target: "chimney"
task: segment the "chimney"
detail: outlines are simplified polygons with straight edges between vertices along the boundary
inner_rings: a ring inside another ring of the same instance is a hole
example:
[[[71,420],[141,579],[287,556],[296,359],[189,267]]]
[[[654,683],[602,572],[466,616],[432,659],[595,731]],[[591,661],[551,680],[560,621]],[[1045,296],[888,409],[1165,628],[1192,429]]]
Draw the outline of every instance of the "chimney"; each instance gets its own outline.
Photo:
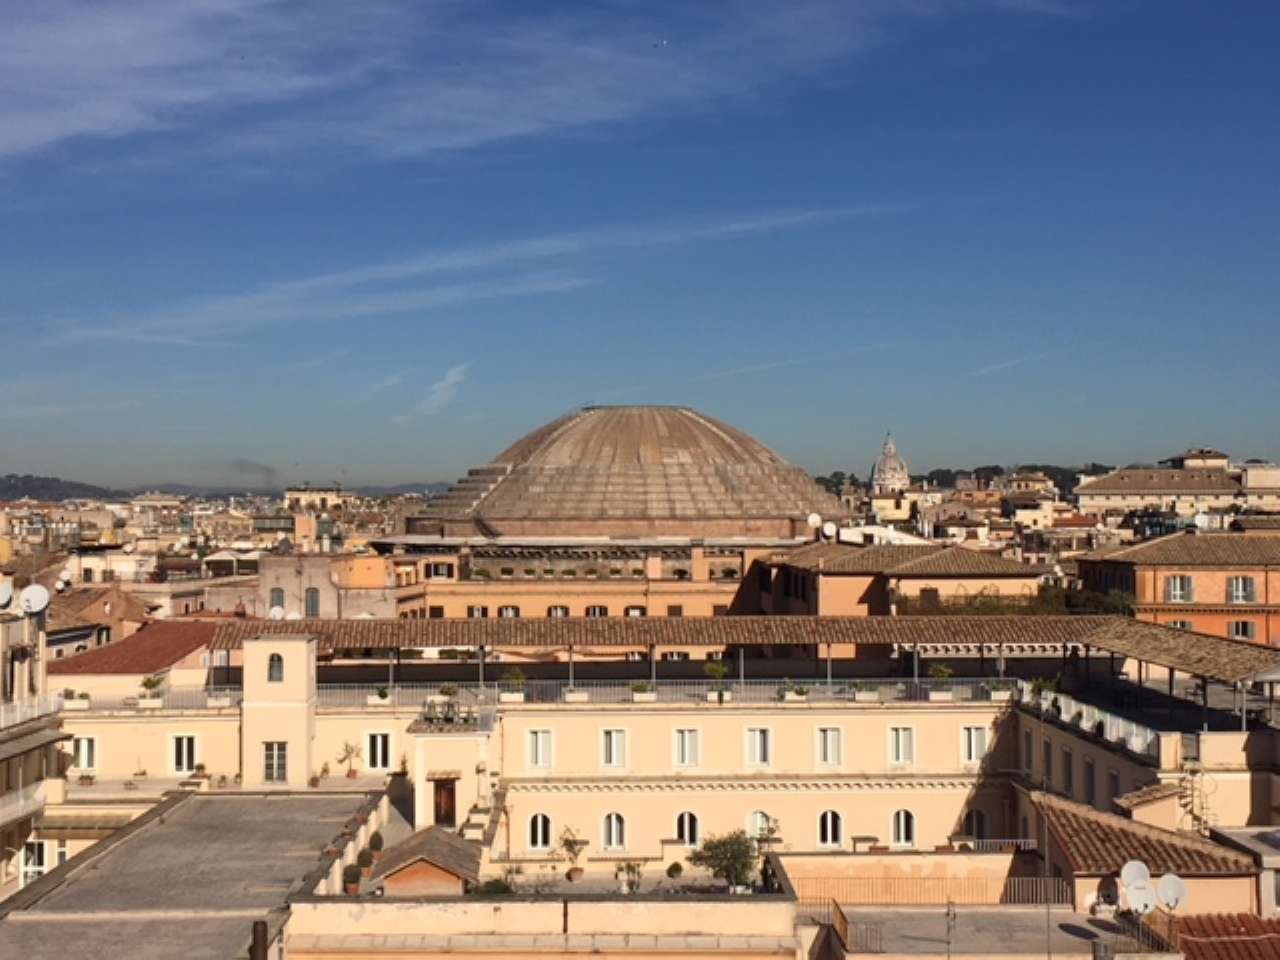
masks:
[[[250,960],[267,960],[268,954],[267,931],[267,922],[262,920],[255,920],[252,925],[252,936],[249,954]]]

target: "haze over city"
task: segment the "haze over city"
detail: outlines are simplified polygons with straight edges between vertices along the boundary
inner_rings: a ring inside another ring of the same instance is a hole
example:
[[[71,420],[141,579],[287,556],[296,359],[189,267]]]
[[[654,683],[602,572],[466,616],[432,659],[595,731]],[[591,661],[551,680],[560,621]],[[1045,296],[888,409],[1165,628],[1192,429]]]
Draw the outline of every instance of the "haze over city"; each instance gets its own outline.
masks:
[[[1197,443],[1242,457],[1280,457],[1274,423],[1242,412],[1275,409],[1280,276],[1274,268],[1280,135],[1273,121],[1280,14],[1275,5],[1069,0],[739,4],[308,4],[218,0],[203,4],[52,2],[15,7],[0,38],[1,332],[13,358],[0,391],[0,436],[6,469],[114,485],[177,482],[237,485],[259,478],[379,483],[450,480],[538,424],[585,403],[683,403],[735,423],[809,471],[868,470],[890,428],[918,466],[1154,461]]]

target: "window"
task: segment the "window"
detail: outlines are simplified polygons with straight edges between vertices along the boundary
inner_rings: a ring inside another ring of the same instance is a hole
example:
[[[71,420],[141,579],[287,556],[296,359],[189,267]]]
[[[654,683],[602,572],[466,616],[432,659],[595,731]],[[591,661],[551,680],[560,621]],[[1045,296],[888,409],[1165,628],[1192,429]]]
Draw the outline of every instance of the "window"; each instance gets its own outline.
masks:
[[[381,770],[390,768],[390,733],[368,733],[367,738],[367,764],[370,769]]]
[[[659,654],[659,660],[666,662],[679,661],[687,661],[691,659],[689,651],[667,651]]]
[[[675,730],[675,765],[682,767],[695,767],[700,763],[699,752],[699,733],[697,729],[685,729]]]
[[[433,619],[444,619],[444,607],[437,605],[428,606],[428,618]]]
[[[68,843],[66,840],[58,840],[56,848],[56,865],[60,865],[66,862],[69,856]]]
[[[1042,748],[1042,780],[1044,785],[1048,787],[1052,786],[1053,780],[1052,765],[1052,744],[1047,738],[1043,741]]]
[[[1229,603],[1256,603],[1256,594],[1255,581],[1252,576],[1232,576],[1227,579],[1227,599]]]
[[[624,610],[624,615],[628,617],[643,617],[647,615],[647,609],[643,606],[627,606]]]
[[[550,767],[552,762],[552,734],[549,729],[529,730],[528,740],[529,748],[529,756],[528,760],[531,767]]]
[[[264,742],[264,781],[270,783],[278,783],[287,781],[287,742]]]
[[[607,606],[601,605],[590,605],[586,607],[585,615],[589,618],[603,618],[608,617],[608,610]]]
[[[43,875],[46,869],[45,848],[44,841],[29,841],[23,843],[22,869],[23,885],[29,884]]]
[[[1120,780],[1118,771],[1114,770],[1108,770],[1108,787],[1110,795],[1110,799],[1114,800],[1115,797],[1119,796],[1121,792],[1120,787]]]
[[[546,814],[538,813],[531,817],[529,823],[529,849],[534,850],[549,850],[551,846],[551,820]]]
[[[890,732],[890,763],[898,765],[908,765],[914,763],[914,729],[909,727],[891,727]]]
[[[304,596],[305,610],[305,617],[309,619],[319,618],[320,614],[320,594],[318,588],[310,587],[306,589]]]
[[[488,617],[488,607],[484,605],[469,605],[467,608],[467,618],[480,619]]]
[[[818,729],[818,764],[832,766],[839,765],[842,761],[842,732],[840,728],[834,727],[823,727]]]
[[[74,766],[81,771],[91,771],[96,769],[96,737],[75,737],[72,742],[73,748]]]
[[[567,618],[569,615],[569,608],[564,605],[554,605],[547,608],[547,616],[550,618]]]
[[[963,758],[966,763],[980,763],[987,752],[987,728],[983,726],[965,726],[963,730]]]
[[[747,728],[747,760],[748,764],[759,766],[767,766],[771,764],[771,731],[767,728]]]
[[[728,605],[722,604],[714,604],[712,610],[712,616],[723,616],[728,614]]]
[[[683,844],[690,847],[697,846],[700,838],[698,817],[694,813],[686,811],[679,814],[676,820],[676,837]]]
[[[1193,586],[1192,577],[1188,575],[1173,575],[1165,577],[1165,601],[1173,603],[1189,603],[1193,601]]]
[[[1233,639],[1252,641],[1256,640],[1256,626],[1255,622],[1246,620],[1228,622],[1228,636]]]
[[[608,813],[604,819],[603,840],[603,849],[619,850],[625,848],[626,840],[626,834],[625,821],[621,814],[615,813]]]
[[[626,735],[624,730],[618,729],[607,729],[602,731],[602,764],[607,767],[624,767],[626,762]]]
[[[282,655],[278,653],[273,653],[269,655],[267,677],[268,682],[283,682],[284,664]]]
[[[1192,621],[1183,619],[1168,621],[1168,626],[1177,629],[1189,631],[1194,629]]]
[[[839,847],[842,842],[842,819],[840,814],[833,810],[826,810],[819,817],[818,841],[820,847]]]
[[[668,605],[667,610],[667,617],[683,617],[683,606],[678,604],[674,604],[672,605]]]
[[[1029,775],[1033,769],[1032,735],[1029,730],[1024,730],[1023,735],[1022,764],[1024,771]]]
[[[173,751],[173,769],[176,774],[188,774],[194,771],[196,763],[196,748],[195,737],[190,735],[176,735],[172,737]]]
[[[892,845],[896,847],[913,847],[915,843],[915,821],[914,814],[906,809],[895,811],[892,820]]]
[[[1062,786],[1063,792],[1070,796],[1074,797],[1074,767],[1072,751],[1069,748],[1063,747],[1061,752],[1062,772]]]
[[[82,571],[82,581],[86,583],[94,582],[94,570],[87,568]]]
[[[454,566],[450,563],[432,563],[430,569],[430,578],[440,578],[451,579],[454,574]]]
[[[775,830],[775,825],[772,819],[765,811],[758,810],[751,813],[748,819],[748,835],[754,840],[768,839]]]
[[[498,607],[498,614],[499,618],[519,618],[520,614],[520,610],[518,606],[512,605],[506,605]]]
[[[1096,803],[1095,765],[1092,759],[1084,757],[1082,767],[1083,793],[1084,803],[1092,805]]]
[[[966,814],[963,825],[964,835],[976,840],[987,839],[986,817],[983,811],[976,809],[972,809]]]
[[[277,607],[283,609],[285,604],[285,591],[281,588],[277,587],[270,590],[270,607],[274,608]]]

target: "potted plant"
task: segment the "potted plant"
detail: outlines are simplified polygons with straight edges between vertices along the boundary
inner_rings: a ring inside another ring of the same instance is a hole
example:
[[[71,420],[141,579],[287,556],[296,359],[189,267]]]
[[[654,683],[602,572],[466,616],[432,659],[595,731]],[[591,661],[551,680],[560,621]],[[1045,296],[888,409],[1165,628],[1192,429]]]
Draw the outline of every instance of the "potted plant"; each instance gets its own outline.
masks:
[[[642,865],[636,861],[625,861],[616,865],[615,870],[615,876],[619,884],[619,891],[624,894],[635,893],[639,891],[642,873]]]
[[[565,827],[559,836],[559,846],[570,866],[565,875],[567,880],[574,882],[581,878],[584,872],[578,865],[579,858],[587,844],[572,827]]]
[[[375,693],[366,697],[367,705],[386,705],[389,701],[389,691],[387,686],[383,685],[376,688]]]
[[[328,778],[330,775],[330,767],[328,761],[323,761],[319,772],[319,776],[322,780]]]
[[[729,671],[727,665],[721,660],[707,660],[704,666],[704,671],[711,680],[713,688],[707,695],[708,702],[724,703],[732,698],[732,694],[727,688],[726,679]]]
[[[63,709],[69,711],[80,711],[89,709],[89,697],[87,693],[77,695],[75,690],[68,688],[63,691]]]
[[[310,788],[315,789],[319,787],[320,781],[319,777],[313,774],[308,780],[308,784]]]
[[[81,786],[93,786],[96,780],[94,773],[84,772],[78,775],[78,784]]]
[[[632,683],[631,688],[633,702],[640,702],[651,703],[657,701],[657,693],[654,684],[650,681],[640,680]]]
[[[668,867],[666,871],[667,878],[674,880],[678,879],[682,876],[683,872],[682,864],[678,861],[673,861]]]
[[[377,862],[382,859],[384,850],[384,839],[380,831],[376,830],[369,836],[368,848],[371,852],[373,861]]]
[[[361,868],[355,864],[350,864],[343,868],[342,874],[344,891],[347,895],[353,896],[358,895],[359,891],[362,873]]]
[[[344,742],[343,746],[337,759],[337,762],[347,764],[346,778],[351,779],[357,778],[357,774],[354,767],[354,762],[362,758],[362,751],[358,744],[350,742]]]
[[[524,672],[517,666],[506,670],[501,678],[502,683],[505,688],[500,691],[499,698],[500,702],[511,703],[517,703],[524,702],[525,697],[524,690],[526,679]]]
[[[231,706],[231,697],[229,692],[225,691],[212,692],[212,690],[206,694],[206,706],[209,708],[225,708]]]
[[[372,852],[367,848],[360,851],[357,857],[356,863],[360,870],[363,877],[368,878],[372,871],[372,867],[374,860]]]
[[[778,700],[786,702],[795,702],[807,700],[808,691],[807,687],[796,684],[788,678],[784,680],[783,686],[777,692],[776,697]]]
[[[757,854],[757,844],[744,830],[738,830],[721,836],[708,838],[700,848],[690,853],[687,859],[691,864],[709,869],[713,876],[725,880],[734,893],[749,891],[752,872]]]
[[[224,773],[224,775],[219,775],[217,782],[217,786],[220,788],[226,788],[228,781],[227,777]]]
[[[878,684],[868,681],[857,682],[854,691],[854,702],[879,702],[880,698],[880,689]]]
[[[142,693],[138,700],[138,708],[155,709],[163,706],[163,697],[157,695],[165,682],[161,676],[151,675],[141,680]]]
[[[935,685],[931,684],[928,693],[928,700],[947,702],[954,700],[954,690],[952,686],[939,683]],[[954,670],[950,665],[943,663],[935,663],[930,665],[928,673],[933,682],[950,680],[954,674]]]

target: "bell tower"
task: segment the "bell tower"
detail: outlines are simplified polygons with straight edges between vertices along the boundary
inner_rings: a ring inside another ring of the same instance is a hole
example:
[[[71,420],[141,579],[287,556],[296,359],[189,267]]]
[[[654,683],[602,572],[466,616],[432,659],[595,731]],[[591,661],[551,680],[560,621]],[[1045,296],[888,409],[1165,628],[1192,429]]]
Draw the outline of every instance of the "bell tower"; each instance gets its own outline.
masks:
[[[242,782],[244,786],[304,788],[313,772],[312,757],[315,732],[316,676],[316,637],[308,635],[281,635],[250,638],[243,643],[243,695],[241,726]]]

